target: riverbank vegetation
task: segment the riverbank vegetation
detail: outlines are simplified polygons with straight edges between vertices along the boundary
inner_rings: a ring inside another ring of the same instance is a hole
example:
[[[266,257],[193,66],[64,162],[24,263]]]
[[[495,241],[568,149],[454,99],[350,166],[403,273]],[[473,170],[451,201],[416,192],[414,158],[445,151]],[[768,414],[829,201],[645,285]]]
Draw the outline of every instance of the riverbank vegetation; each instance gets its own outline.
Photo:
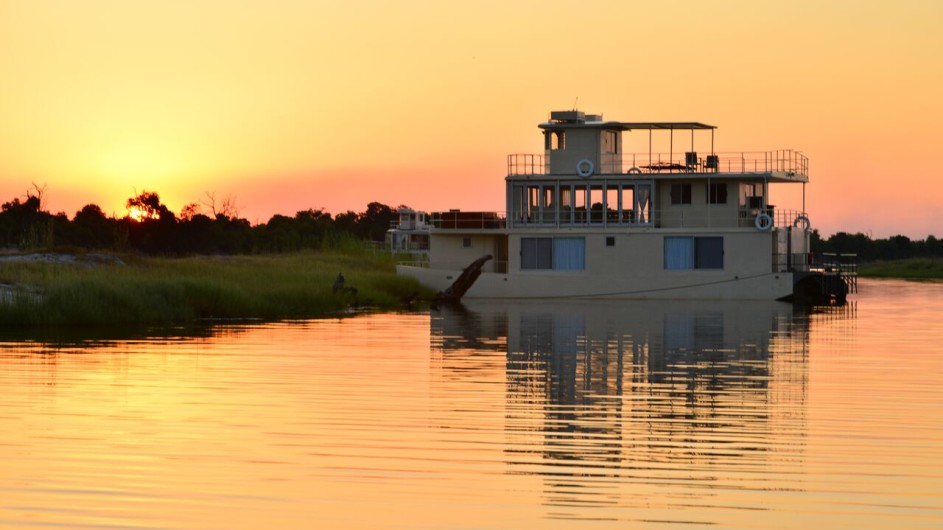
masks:
[[[902,235],[893,236],[885,239],[873,239],[862,233],[852,234],[840,232],[822,240],[817,231],[813,231],[811,239],[812,249],[815,254],[855,254],[858,265],[858,272],[861,277],[882,278],[895,278],[920,280],[943,279],[943,241],[931,235],[924,240],[914,240]]]
[[[432,296],[412,280],[396,276],[392,256],[377,249],[397,214],[393,208],[374,201],[361,213],[346,212],[333,216],[319,209],[300,210],[293,216],[274,215],[268,222],[254,225],[240,217],[233,197],[219,201],[209,192],[203,202],[187,204],[177,215],[164,205],[156,192],[145,191],[128,199],[126,216],[106,216],[98,205],[87,204],[70,219],[65,213],[51,214],[44,206],[45,187],[33,185],[23,197],[14,198],[0,207],[0,263],[0,326],[182,322],[203,319],[284,319],[333,314],[353,308],[397,309]],[[334,288],[338,273],[345,277],[344,285]],[[44,254],[38,259],[21,259],[23,254]]]
[[[873,239],[862,233],[851,234],[844,232],[839,232],[823,239],[817,230],[813,230],[810,241],[813,252],[817,254],[827,253],[838,254],[855,254],[860,263],[883,261],[909,260],[914,258],[937,259],[943,259],[943,240],[938,239],[932,235],[923,240],[913,240],[901,234],[884,239]]]
[[[943,258],[911,258],[902,260],[886,261],[875,261],[862,264],[859,268],[859,275],[863,277],[876,278],[893,278],[917,280],[943,280]]]
[[[171,257],[121,256],[82,256],[65,263],[47,259],[0,261],[0,283],[4,288],[4,303],[0,303],[0,326],[124,324],[186,322],[207,319],[279,319],[334,315],[353,309],[374,308],[388,310],[404,309],[432,296],[414,280],[396,276],[391,256],[362,247],[320,252],[308,251],[287,254]]]

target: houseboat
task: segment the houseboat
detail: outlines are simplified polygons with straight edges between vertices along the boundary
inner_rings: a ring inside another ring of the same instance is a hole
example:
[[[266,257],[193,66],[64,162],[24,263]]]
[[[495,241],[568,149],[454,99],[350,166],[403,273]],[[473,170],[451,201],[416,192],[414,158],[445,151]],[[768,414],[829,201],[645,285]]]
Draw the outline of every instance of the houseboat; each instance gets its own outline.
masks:
[[[418,211],[405,207],[398,207],[397,212],[397,218],[391,224],[385,235],[385,246],[388,251],[397,254],[406,254],[418,259],[428,259],[430,236],[430,226],[427,221],[429,215],[425,212]]]
[[[810,252],[811,217],[805,212],[805,188],[808,182],[808,158],[796,150],[726,153],[714,152],[715,126],[697,122],[634,122],[606,121],[600,116],[575,110],[551,112],[548,121],[538,124],[544,139],[544,154],[512,154],[507,157],[506,213],[449,211],[431,214],[428,263],[398,264],[397,271],[443,293],[461,278],[465,284],[458,289],[467,298],[786,299],[797,295],[842,301],[852,285],[848,268],[827,268],[814,265]],[[786,209],[769,203],[771,184],[802,185],[802,208]]]

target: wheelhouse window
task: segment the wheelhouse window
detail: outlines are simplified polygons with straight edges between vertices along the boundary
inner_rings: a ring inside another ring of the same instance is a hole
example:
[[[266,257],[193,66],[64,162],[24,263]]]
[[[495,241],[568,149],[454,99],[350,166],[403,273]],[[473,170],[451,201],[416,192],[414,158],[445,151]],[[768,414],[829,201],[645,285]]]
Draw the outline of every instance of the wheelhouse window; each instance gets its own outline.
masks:
[[[521,239],[521,270],[585,270],[585,238],[576,238],[526,237]]]
[[[691,183],[672,183],[670,190],[671,205],[686,204],[691,204],[692,188]]]
[[[707,269],[720,270],[724,268],[723,237],[664,237],[664,270],[684,270]]]
[[[547,131],[545,134],[545,150],[565,150],[565,131]]]
[[[708,204],[727,204],[727,183],[710,183],[708,186]]]
[[[603,152],[609,154],[618,153],[618,140],[619,136],[616,131],[607,130],[603,132],[602,136],[603,142]]]

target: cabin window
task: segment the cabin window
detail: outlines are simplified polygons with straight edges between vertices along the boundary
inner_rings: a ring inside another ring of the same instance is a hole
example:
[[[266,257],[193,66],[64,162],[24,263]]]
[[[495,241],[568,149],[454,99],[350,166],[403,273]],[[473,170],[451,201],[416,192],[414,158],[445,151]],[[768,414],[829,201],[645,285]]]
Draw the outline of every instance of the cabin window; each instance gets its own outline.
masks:
[[[619,219],[620,223],[634,223],[634,213],[633,209],[635,202],[635,198],[634,187],[630,185],[625,185],[620,188],[620,194],[618,200],[618,206],[620,214]]]
[[[605,241],[606,246],[609,247],[614,247],[615,245],[615,240],[614,236],[606,236]]]
[[[468,248],[472,247],[472,240],[470,237],[467,237],[463,238],[463,246],[464,248]]]
[[[545,133],[545,150],[565,150],[565,131],[549,131]]]
[[[603,153],[613,154],[618,152],[618,135],[616,131],[603,131]]]
[[[763,197],[763,185],[760,183],[740,183],[740,206],[750,208],[758,208],[762,207]]]
[[[708,204],[727,204],[727,183],[710,183],[708,186]]]
[[[540,186],[527,186],[527,208],[526,221],[529,223],[534,223],[538,222],[540,191]]]
[[[521,239],[521,270],[583,270],[585,266],[585,238],[554,238],[544,237],[534,238],[526,237]]]
[[[557,206],[555,198],[556,192],[556,188],[553,186],[543,186],[541,200],[541,221],[545,223],[552,223],[556,222],[556,211]]]
[[[695,240],[695,267],[699,269],[723,269],[723,237],[697,237]]]
[[[584,186],[576,186],[574,189],[575,194],[574,199],[575,223],[583,223],[587,222],[587,188]]]
[[[590,223],[600,223],[604,220],[603,201],[604,201],[603,188],[601,185],[592,185],[590,188],[590,196],[589,201],[591,210]]]
[[[612,185],[606,187],[605,194],[605,218],[607,223],[619,223],[620,190],[618,186]]]
[[[560,197],[560,222],[565,223],[573,223],[573,218],[572,212],[573,204],[573,188],[570,186],[561,186],[559,191]]]
[[[634,215],[636,222],[642,224],[651,222],[651,214],[650,210],[652,191],[652,186],[649,182],[644,184],[638,184],[636,188],[636,209]]]
[[[556,270],[583,270],[585,263],[585,242],[584,238],[553,238],[553,268]]]
[[[649,216],[650,200],[652,187],[650,183],[630,184],[607,183],[603,185],[592,184],[562,185],[557,188],[548,185],[543,187],[544,201],[541,205],[543,223],[581,224],[594,223],[625,224],[646,223]],[[527,222],[534,222],[532,215]],[[515,205],[518,198],[515,194]]]
[[[723,269],[723,237],[665,237],[664,242],[664,270]]]
[[[552,269],[552,238],[521,238],[521,270]]]
[[[526,213],[525,188],[522,186],[514,186],[512,190],[513,195],[512,200],[513,217],[516,222],[524,223]]]
[[[670,190],[671,205],[686,204],[691,204],[691,191],[692,187],[691,183],[672,183]]]

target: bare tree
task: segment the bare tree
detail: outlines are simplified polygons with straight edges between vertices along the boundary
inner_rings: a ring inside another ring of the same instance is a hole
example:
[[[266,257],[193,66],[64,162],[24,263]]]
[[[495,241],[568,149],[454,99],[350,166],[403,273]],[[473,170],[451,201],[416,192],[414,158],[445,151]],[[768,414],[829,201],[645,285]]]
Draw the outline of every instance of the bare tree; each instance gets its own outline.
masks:
[[[38,200],[38,211],[44,211],[45,206],[45,199],[48,185],[44,184],[40,186],[34,182],[32,182],[32,186],[28,189],[26,195],[27,199],[34,198]]]
[[[240,208],[236,205],[236,197],[230,193],[217,204],[215,192],[205,192],[206,200],[199,201],[212,212],[213,218],[221,216],[230,219],[234,219],[238,217]]]
[[[179,216],[181,220],[188,221],[192,220],[195,216],[201,214],[201,208],[199,204],[195,203],[189,203],[182,208]]]

